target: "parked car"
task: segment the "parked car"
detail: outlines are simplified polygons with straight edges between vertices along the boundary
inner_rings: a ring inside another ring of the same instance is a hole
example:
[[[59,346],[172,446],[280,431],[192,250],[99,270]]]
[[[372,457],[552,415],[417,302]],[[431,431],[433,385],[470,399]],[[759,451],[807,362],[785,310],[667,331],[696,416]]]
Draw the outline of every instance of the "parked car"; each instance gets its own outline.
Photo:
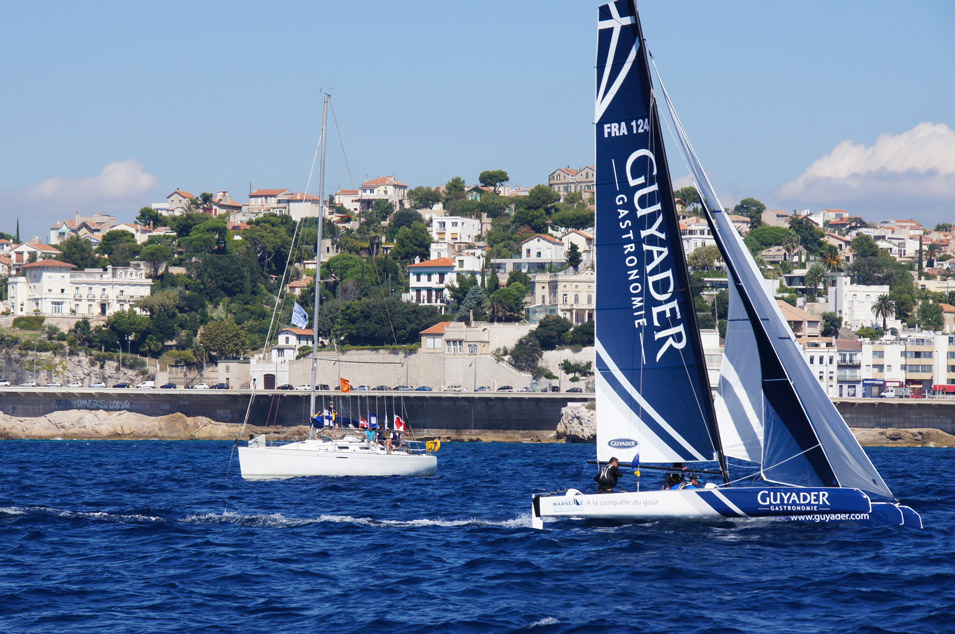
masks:
[[[131,387],[130,383],[126,382],[120,382],[118,383],[117,383],[112,386],[113,388],[122,389],[130,388]]]
[[[496,390],[499,392],[513,392],[513,387],[508,385],[503,385],[505,386],[501,386]]]
[[[150,380],[151,381],[145,381],[141,383],[136,386],[138,389],[151,389],[155,388],[155,382]]]
[[[160,389],[176,389],[177,385],[174,383],[167,383],[160,386]]]
[[[572,387],[567,390],[568,393],[582,393],[583,389],[579,387]]]
[[[45,383],[45,387],[50,388],[58,388],[62,387],[60,383],[58,382],[50,382],[46,384]]]
[[[488,392],[492,391],[490,387],[488,386],[481,386],[477,388],[476,387],[475,392]]]
[[[11,384],[9,380],[0,380],[0,387],[9,387]]]
[[[190,387],[190,389],[201,390],[205,390],[210,389],[208,384],[203,383],[199,383]]]
[[[446,387],[444,391],[453,392],[463,392],[464,390],[462,386],[457,384],[453,384]]]
[[[30,381],[22,383],[21,382],[20,387],[22,387],[31,388],[36,387],[36,383],[33,381]]]
[[[408,385],[399,385],[391,389],[398,391],[413,391],[414,389],[412,386]]]
[[[106,384],[103,382],[95,382],[89,385],[90,388],[106,388]]]
[[[321,391],[330,391],[331,387],[327,384],[317,384],[316,386],[316,390]]]
[[[354,390],[359,391],[368,391],[370,390],[369,386],[365,385],[360,385]]]
[[[278,386],[274,389],[281,390],[294,390],[294,387],[290,384],[283,384]]]
[[[379,385],[372,389],[375,391],[390,391],[391,388],[387,386],[383,385]]]
[[[68,388],[82,388],[84,383],[76,381],[78,382],[72,382],[67,385]]]
[[[230,387],[228,383],[221,382],[223,383],[217,383],[211,386],[211,389],[226,390],[230,389]]]
[[[298,385],[295,389],[299,391],[311,391],[311,386],[307,384]]]
[[[531,392],[531,390],[530,388],[525,386],[526,387],[522,387],[517,390],[519,392]]]
[[[428,392],[432,391],[432,387],[424,385],[426,386],[420,386],[415,389],[415,391],[424,391]]]

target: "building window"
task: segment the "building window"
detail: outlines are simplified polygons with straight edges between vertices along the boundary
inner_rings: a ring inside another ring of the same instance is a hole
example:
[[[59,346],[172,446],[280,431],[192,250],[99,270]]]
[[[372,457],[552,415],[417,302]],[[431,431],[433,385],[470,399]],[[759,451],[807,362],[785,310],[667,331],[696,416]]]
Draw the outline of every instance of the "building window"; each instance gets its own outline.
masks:
[[[468,354],[472,355],[476,355],[478,351],[478,346],[475,344],[468,344]]]
[[[564,293],[562,296],[562,304],[565,304],[565,306],[568,302],[568,294]]]

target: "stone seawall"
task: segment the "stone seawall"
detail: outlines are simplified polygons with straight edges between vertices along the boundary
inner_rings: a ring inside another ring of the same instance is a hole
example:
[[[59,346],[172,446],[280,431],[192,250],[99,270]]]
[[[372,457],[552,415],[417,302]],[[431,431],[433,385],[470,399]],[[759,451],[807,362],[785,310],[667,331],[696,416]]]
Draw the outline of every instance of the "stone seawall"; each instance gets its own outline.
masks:
[[[382,419],[398,413],[411,424],[417,434],[463,439],[491,435],[504,439],[544,438],[554,434],[563,407],[569,403],[592,400],[559,393],[474,394],[367,392],[342,395],[336,392],[317,393],[316,409],[329,408],[333,402],[337,411],[353,418],[373,412]],[[0,412],[19,418],[41,417],[58,411],[79,410],[127,411],[157,417],[178,413],[190,417],[204,417],[220,423],[242,423],[248,408],[250,424],[261,426],[274,425],[285,427],[307,424],[309,417],[309,396],[307,392],[281,391],[258,392],[250,403],[250,392],[242,390],[89,390],[51,390],[7,388],[0,390]]]

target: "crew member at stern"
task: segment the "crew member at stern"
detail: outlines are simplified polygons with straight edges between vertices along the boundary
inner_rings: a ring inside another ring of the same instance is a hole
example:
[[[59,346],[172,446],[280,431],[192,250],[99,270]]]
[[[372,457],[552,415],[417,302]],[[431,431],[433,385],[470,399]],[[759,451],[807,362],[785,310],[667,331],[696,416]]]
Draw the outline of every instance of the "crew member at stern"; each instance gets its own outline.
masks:
[[[611,457],[607,464],[602,467],[597,475],[594,479],[598,486],[598,493],[613,493],[619,478],[623,475],[619,467],[619,460],[615,457]]]

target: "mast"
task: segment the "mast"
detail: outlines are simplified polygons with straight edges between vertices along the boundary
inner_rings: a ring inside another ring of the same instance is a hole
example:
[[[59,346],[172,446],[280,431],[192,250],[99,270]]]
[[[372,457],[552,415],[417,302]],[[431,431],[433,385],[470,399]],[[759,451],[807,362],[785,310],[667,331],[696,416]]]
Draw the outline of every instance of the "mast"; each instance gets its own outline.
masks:
[[[309,417],[315,413],[315,388],[317,380],[317,352],[319,343],[318,328],[318,320],[320,304],[320,283],[321,251],[323,220],[324,188],[325,168],[327,111],[331,94],[325,93],[323,101],[323,110],[321,132],[321,150],[319,184],[318,188],[319,196],[316,245],[315,251],[316,263],[313,315],[313,337],[312,364]]]

